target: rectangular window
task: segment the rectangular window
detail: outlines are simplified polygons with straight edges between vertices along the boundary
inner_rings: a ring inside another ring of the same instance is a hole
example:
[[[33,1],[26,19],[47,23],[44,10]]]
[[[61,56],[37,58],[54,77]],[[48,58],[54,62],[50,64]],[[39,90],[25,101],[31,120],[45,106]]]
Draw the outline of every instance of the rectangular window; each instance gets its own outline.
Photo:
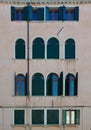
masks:
[[[66,17],[65,20],[67,20],[71,21],[75,20],[74,8],[66,8],[65,17]]]
[[[47,124],[59,124],[59,110],[47,110]]]
[[[44,110],[32,110],[32,124],[44,124]]]
[[[25,123],[25,111],[23,110],[14,110],[14,124],[17,125],[24,125]]]
[[[64,125],[80,125],[80,110],[63,110],[62,115],[62,120]]]

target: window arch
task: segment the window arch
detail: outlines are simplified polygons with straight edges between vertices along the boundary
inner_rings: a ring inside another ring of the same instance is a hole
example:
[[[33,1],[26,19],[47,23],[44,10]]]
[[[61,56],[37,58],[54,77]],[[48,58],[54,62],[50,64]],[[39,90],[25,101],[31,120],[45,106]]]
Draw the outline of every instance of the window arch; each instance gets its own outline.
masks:
[[[73,96],[77,95],[77,91],[78,85],[77,86],[78,82],[78,72],[75,77],[73,74],[68,74],[65,79],[65,95],[68,96]]]
[[[70,38],[71,39],[66,40],[65,45],[65,59],[75,59],[75,41],[74,40]]]
[[[32,47],[32,58],[35,59],[43,59],[45,56],[45,49],[44,40],[41,38],[40,37],[36,38],[33,42]]]
[[[43,96],[44,94],[44,76],[41,74],[39,73],[37,73],[33,75],[32,80],[32,95],[35,96]]]
[[[22,39],[18,39],[15,44],[15,58],[18,59],[25,59],[25,41]]]
[[[25,83],[25,79],[26,79],[24,75],[23,74],[19,74],[15,76],[15,95],[20,96],[25,96],[27,91],[27,89]]]
[[[59,59],[59,42],[56,38],[52,37],[54,38],[50,38],[48,41],[47,46],[47,58],[50,59]]]
[[[46,90],[47,94],[45,95],[52,96],[57,96],[58,95],[58,91],[59,81],[59,76],[57,75],[58,74],[52,73],[48,75],[47,78]]]

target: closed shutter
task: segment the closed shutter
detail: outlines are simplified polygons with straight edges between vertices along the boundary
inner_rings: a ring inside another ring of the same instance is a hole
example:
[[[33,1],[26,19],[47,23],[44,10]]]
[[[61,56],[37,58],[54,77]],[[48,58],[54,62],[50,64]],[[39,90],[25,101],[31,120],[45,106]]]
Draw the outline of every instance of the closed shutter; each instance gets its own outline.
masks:
[[[59,9],[59,20],[63,20],[63,7],[59,7],[58,11]]]
[[[15,7],[11,6],[11,21],[15,20],[15,16],[16,10],[15,12]]]
[[[79,21],[79,7],[75,7],[75,20]]]
[[[76,110],[76,125],[80,125],[80,110]]]
[[[62,71],[59,78],[58,87],[58,95],[63,95],[63,73]]]
[[[62,124],[65,125],[66,125],[66,110],[62,110]]]
[[[48,75],[47,82],[47,87],[46,92],[47,90],[47,96],[52,96],[52,75],[50,75],[49,77]]]
[[[49,20],[49,9],[46,5],[45,9],[46,11],[46,20]]]
[[[14,113],[14,124],[18,125],[19,124],[24,124],[25,121],[24,120],[25,115],[24,110],[15,110]]]
[[[44,19],[44,8],[39,8],[38,11],[38,20],[43,21]]]

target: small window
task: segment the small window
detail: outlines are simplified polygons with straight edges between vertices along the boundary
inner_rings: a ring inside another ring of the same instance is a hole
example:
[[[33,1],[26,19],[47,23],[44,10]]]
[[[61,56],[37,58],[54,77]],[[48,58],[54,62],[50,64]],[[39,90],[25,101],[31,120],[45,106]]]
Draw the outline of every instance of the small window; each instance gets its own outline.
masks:
[[[15,58],[18,59],[25,59],[25,41],[22,39],[18,39],[15,44]]]
[[[73,21],[75,19],[74,12],[74,8],[66,8],[66,14],[65,12],[66,19],[65,20]]]
[[[75,59],[75,41],[72,39],[68,39],[67,41],[66,39],[65,46],[65,59]]]
[[[50,59],[59,59],[59,42],[56,38],[52,37],[54,38],[50,38],[48,41],[47,46],[47,58]]]
[[[33,41],[32,50],[32,58],[35,59],[44,59],[45,57],[45,49],[44,40],[41,38],[37,38]]]
[[[21,74],[17,74],[19,75],[15,76],[15,95],[18,96],[25,96],[27,91],[27,87],[24,85],[26,84],[25,81],[25,76]]]
[[[62,120],[64,125],[80,125],[80,110],[63,110],[62,116]]]
[[[58,124],[59,124],[59,110],[47,110],[47,124],[55,124],[53,125]]]
[[[44,124],[44,110],[32,110],[32,123],[33,125]]]
[[[33,75],[32,80],[32,95],[35,96],[44,96],[44,78],[42,74],[38,73],[37,73]]]
[[[14,124],[17,125],[24,125],[25,123],[25,111],[23,110],[14,110]]]

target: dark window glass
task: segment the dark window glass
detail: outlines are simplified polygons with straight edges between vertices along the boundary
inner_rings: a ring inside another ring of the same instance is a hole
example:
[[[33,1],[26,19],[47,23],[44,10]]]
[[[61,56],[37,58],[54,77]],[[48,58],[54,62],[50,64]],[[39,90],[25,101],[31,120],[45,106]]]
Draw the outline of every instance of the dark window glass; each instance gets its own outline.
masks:
[[[50,59],[59,59],[59,42],[56,38],[52,38],[48,40],[47,47],[47,58]]]
[[[44,110],[32,110],[32,124],[44,124]]]
[[[24,122],[25,115],[25,111],[23,110],[14,110],[14,124],[17,125],[23,125],[25,121]]]
[[[25,94],[25,90],[26,92],[25,87],[25,76],[24,76],[20,74],[16,76],[16,82],[15,91],[15,95],[22,96],[26,95]]]
[[[37,38],[33,41],[32,50],[32,58],[35,59],[43,59],[45,56],[45,47],[43,39],[39,38]]]
[[[56,74],[50,73],[52,74],[48,75],[47,80],[47,95],[49,96],[53,96],[51,95],[56,96],[58,95],[58,89],[59,83],[58,85],[59,79],[59,78]]]
[[[75,59],[75,41],[72,39],[68,39],[67,41],[66,39],[65,46],[65,59]]]
[[[36,73],[32,78],[32,95],[35,96],[43,96],[44,94],[44,78],[42,74],[38,73]]]
[[[47,124],[59,124],[59,110],[47,110]]]
[[[34,21],[38,20],[38,11],[36,10],[34,11],[33,12],[33,20],[36,20]]]
[[[15,48],[15,58],[18,59],[25,59],[25,41],[21,39],[19,39],[16,41]]]

